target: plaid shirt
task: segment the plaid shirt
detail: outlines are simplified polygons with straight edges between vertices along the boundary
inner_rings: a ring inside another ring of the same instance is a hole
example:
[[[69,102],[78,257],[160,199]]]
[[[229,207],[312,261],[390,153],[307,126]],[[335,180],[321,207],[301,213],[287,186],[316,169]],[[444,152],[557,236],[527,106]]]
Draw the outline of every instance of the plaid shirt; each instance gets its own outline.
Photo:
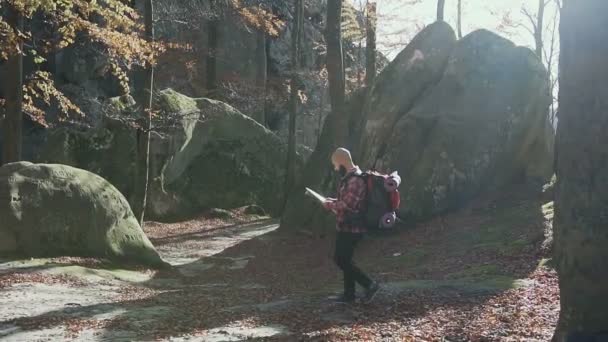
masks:
[[[336,214],[337,227],[337,232],[360,233],[364,233],[368,232],[362,222],[348,222],[359,214],[363,208],[365,198],[367,190],[365,182],[361,177],[355,176],[362,173],[358,167],[345,175],[346,182],[342,181],[338,188],[338,199],[331,199],[325,206]]]

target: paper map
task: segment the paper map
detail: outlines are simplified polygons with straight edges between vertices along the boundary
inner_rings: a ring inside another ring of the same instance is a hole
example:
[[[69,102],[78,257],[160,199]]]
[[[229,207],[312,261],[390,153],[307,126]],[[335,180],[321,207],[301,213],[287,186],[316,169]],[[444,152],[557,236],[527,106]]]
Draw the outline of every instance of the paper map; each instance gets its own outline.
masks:
[[[313,198],[322,203],[324,203],[326,200],[327,199],[323,196],[314,191],[309,188],[305,188],[306,190],[305,194]]]

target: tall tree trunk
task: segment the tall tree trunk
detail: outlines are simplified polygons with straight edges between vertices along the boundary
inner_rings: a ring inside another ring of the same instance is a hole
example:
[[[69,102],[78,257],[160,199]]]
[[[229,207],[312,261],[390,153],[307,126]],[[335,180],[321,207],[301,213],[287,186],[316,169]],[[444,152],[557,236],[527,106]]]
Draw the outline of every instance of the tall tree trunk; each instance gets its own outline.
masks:
[[[545,1],[547,0],[538,0],[538,9],[536,25],[536,29],[534,30],[535,46],[536,47],[535,51],[537,56],[543,60],[543,36],[544,18],[545,6],[546,8]]]
[[[208,92],[212,94],[214,93],[217,87],[217,59],[219,39],[219,33],[218,29],[219,19],[219,15],[216,0],[210,0],[211,10],[211,17],[207,23],[208,39],[208,49],[206,63],[206,87]]]
[[[136,183],[134,212],[139,221],[141,226],[143,227],[147,202],[149,184],[150,164],[150,145],[152,125],[152,111],[153,99],[154,77],[154,68],[151,64],[147,69],[142,70],[145,90],[141,92],[142,96],[138,101],[142,106],[142,115],[144,119],[144,124],[138,133],[138,159]],[[154,42],[153,7],[153,0],[144,0],[144,11],[145,33],[146,40],[150,42]]]
[[[565,341],[568,334],[575,333],[589,334],[608,333],[608,133],[608,64],[608,22],[605,17],[608,12],[608,0],[564,0],[560,28],[561,43],[560,64],[559,123],[558,121],[556,164],[557,183],[556,187],[554,233],[557,267],[559,278],[561,309],[558,326],[553,341]]]
[[[458,39],[462,39],[462,0],[458,0],[457,3],[457,29]]]
[[[257,109],[257,113],[256,121],[265,126],[266,118],[266,107],[268,67],[267,48],[267,39],[266,34],[263,30],[259,30],[256,34],[256,84],[262,103]]]
[[[377,73],[376,64],[376,39],[377,17],[377,6],[375,2],[371,2],[367,4],[366,36],[366,74],[365,85],[370,89],[374,82]]]
[[[19,53],[11,54],[6,63],[6,80],[4,80],[5,90],[5,114],[2,126],[4,138],[3,140],[2,163],[8,163],[15,162],[21,160],[22,146],[23,106],[23,57],[21,52],[23,46],[20,42]],[[16,9],[9,5],[6,11],[6,20],[10,27],[16,30],[23,31],[24,22],[23,17]]]
[[[329,87],[329,91],[332,115],[337,116],[337,122],[335,134],[336,140],[334,143],[338,145],[346,143],[348,131],[347,120],[344,120],[345,116],[342,112],[344,108],[345,98],[345,78],[343,54],[341,26],[342,0],[328,0],[327,5],[326,41],[327,43],[327,64]]]
[[[295,14],[294,27],[292,33],[292,45],[291,58],[292,70],[291,83],[289,123],[288,146],[285,189],[285,194],[284,198],[286,203],[290,192],[295,183],[296,173],[296,121],[298,109],[300,82],[298,72],[299,72],[300,60],[301,33],[303,26],[303,15],[304,9],[303,4],[303,0],[295,0]]]
[[[444,16],[445,0],[438,0],[437,9],[437,21],[444,21]]]

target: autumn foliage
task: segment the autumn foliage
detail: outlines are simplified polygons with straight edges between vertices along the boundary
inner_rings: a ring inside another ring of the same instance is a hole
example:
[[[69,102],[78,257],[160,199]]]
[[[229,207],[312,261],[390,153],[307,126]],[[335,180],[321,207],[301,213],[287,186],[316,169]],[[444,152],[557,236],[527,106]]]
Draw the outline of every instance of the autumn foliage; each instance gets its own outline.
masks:
[[[72,45],[81,38],[99,47],[99,51],[107,57],[109,65],[106,71],[116,77],[120,82],[123,92],[129,93],[129,84],[128,71],[136,65],[145,66],[154,63],[154,56],[163,49],[163,45],[148,43],[142,36],[143,28],[139,21],[139,14],[130,6],[128,1],[118,0],[102,0],[98,1],[78,0],[14,0],[0,2],[0,13],[10,6],[26,20],[25,30],[20,30],[10,25],[0,17],[0,40],[4,43],[0,44],[0,61],[18,54],[29,57],[39,66],[49,62],[49,56]],[[24,109],[31,116],[44,124],[42,105],[50,105],[52,100],[56,101],[57,106],[64,115],[72,113],[82,114],[78,108],[56,88],[51,73],[38,70],[29,75],[24,75]],[[32,24],[35,20],[42,22],[44,29]]]

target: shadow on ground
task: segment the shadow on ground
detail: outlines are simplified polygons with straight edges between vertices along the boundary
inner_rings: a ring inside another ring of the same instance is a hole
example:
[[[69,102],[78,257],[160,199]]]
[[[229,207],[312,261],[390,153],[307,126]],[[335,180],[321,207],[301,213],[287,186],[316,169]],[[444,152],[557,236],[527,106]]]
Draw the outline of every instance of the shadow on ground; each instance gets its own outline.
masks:
[[[143,340],[153,338],[164,338],[173,340],[230,341],[258,338],[265,340],[317,339],[400,340],[412,331],[400,332],[411,321],[427,323],[430,313],[448,313],[449,322],[433,322],[442,329],[434,332],[438,337],[465,340],[472,335],[464,328],[471,324],[471,316],[484,310],[483,306],[508,290],[534,287],[536,282],[531,276],[545,260],[545,246],[552,214],[552,204],[544,202],[539,194],[525,189],[517,189],[509,193],[480,200],[459,212],[405,229],[389,237],[372,237],[365,242],[357,258],[362,267],[373,273],[385,286],[373,304],[348,306],[332,304],[327,297],[340,289],[340,280],[336,268],[331,264],[332,242],[276,231],[276,222],[264,221],[217,230],[166,237],[156,241],[161,254],[175,266],[172,270],[138,277],[134,274],[117,278],[130,284],[126,290],[116,285],[122,300],[112,300],[89,305],[80,304],[38,314],[0,322],[0,337],[15,338],[26,331],[63,328],[78,339]],[[103,274],[104,270],[87,271],[104,280],[115,275]]]

